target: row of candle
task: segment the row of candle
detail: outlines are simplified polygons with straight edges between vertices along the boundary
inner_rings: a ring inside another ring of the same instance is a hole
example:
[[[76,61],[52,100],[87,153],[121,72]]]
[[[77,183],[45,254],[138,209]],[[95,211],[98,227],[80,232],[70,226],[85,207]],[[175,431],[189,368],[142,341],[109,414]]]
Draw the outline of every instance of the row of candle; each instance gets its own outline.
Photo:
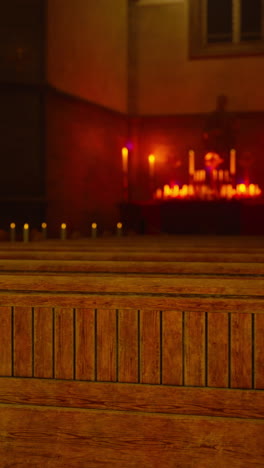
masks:
[[[169,186],[171,185],[164,185],[163,188],[159,188],[155,191],[154,198],[158,200],[160,199],[179,198],[179,199],[186,198],[193,198],[191,197],[200,198],[206,198],[207,195],[212,195],[212,191],[208,186],[204,184],[198,187],[191,184],[187,186],[185,183],[181,188],[177,185]],[[257,184],[251,184],[247,185],[242,183],[243,184],[238,184],[234,187],[230,184],[224,184],[222,185],[219,193],[217,193],[216,197],[231,199],[232,198],[253,198],[261,195],[261,190]]]
[[[24,242],[29,242],[29,239],[30,227],[28,223],[23,224],[23,231],[22,233]],[[62,223],[60,227],[60,239],[62,240],[66,240],[67,238],[67,227],[66,223]],[[13,221],[10,225],[10,239],[12,242],[16,241],[16,225]],[[95,239],[98,235],[98,228],[97,223],[93,222],[91,225],[91,237]],[[43,222],[41,225],[42,238],[47,240],[47,223]],[[119,221],[116,226],[116,232],[117,236],[122,236],[123,234],[123,224]]]
[[[230,171],[230,175],[233,176],[236,174],[236,151],[235,149],[231,149],[229,154],[230,158],[230,165],[229,172],[227,171],[217,171],[221,174],[223,174],[223,178],[218,180],[228,180],[227,178],[224,179],[224,174],[225,172],[225,177],[227,177],[227,175]],[[189,176],[194,177],[197,172],[196,170],[195,172],[195,154],[193,150],[189,150],[189,169],[188,167]],[[219,156],[215,153],[207,153],[207,154],[204,159],[218,158],[219,160]],[[222,160],[219,161],[222,162]]]

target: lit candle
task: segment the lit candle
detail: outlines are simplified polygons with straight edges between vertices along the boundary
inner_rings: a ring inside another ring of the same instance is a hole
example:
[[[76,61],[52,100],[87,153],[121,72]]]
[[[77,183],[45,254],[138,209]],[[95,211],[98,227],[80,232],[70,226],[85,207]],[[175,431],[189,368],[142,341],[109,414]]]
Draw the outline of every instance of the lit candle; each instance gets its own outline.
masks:
[[[91,236],[92,238],[96,238],[97,236],[97,223],[93,222],[91,226]]]
[[[122,150],[122,168],[124,173],[127,173],[128,171],[128,149],[125,147],[123,147]]]
[[[148,156],[149,168],[149,174],[152,179],[154,177],[155,161],[155,156],[152,154]]]
[[[219,181],[223,181],[224,179],[224,172],[221,168],[218,172],[218,179]]]
[[[195,155],[193,150],[189,150],[189,175],[192,176],[194,175],[195,171]]]
[[[47,223],[43,222],[41,225],[42,233],[42,238],[45,239],[47,238]]]
[[[24,242],[28,242],[29,240],[29,224],[27,223],[25,223],[23,227],[23,240]]]
[[[117,225],[117,236],[122,236],[123,232],[123,226],[121,222],[118,222]]]
[[[67,234],[67,228],[66,223],[62,223],[61,225],[60,236],[61,240],[66,240]]]
[[[232,149],[230,152],[230,173],[233,177],[236,173],[236,150]]]
[[[217,170],[215,169],[213,169],[212,174],[214,182],[216,179],[217,181]]]
[[[10,226],[10,239],[13,243],[16,239],[16,225],[15,223],[11,223]]]

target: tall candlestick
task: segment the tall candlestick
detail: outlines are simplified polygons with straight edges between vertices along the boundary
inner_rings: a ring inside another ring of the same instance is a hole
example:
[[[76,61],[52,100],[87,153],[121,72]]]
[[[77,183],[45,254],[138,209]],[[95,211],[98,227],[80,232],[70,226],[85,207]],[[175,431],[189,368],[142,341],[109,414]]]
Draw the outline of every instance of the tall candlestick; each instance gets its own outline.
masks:
[[[194,175],[195,171],[195,154],[193,150],[189,150],[189,175],[192,176]]]
[[[122,149],[122,163],[123,181],[123,198],[126,203],[128,200],[128,148],[124,147]]]
[[[149,167],[149,175],[152,179],[154,177],[155,167],[155,156],[152,154],[151,153],[148,157]]]
[[[236,172],[236,151],[235,149],[231,149],[230,154],[230,174],[233,176],[235,176]]]
[[[128,171],[128,149],[125,147],[123,147],[122,150],[122,168],[124,173],[127,173]]]
[[[13,242],[16,240],[16,225],[15,223],[11,223],[10,226],[10,241]]]
[[[62,223],[61,226],[60,236],[61,240],[66,240],[67,236],[67,228],[66,223]]]
[[[24,242],[28,242],[29,240],[29,224],[27,223],[25,223],[23,227],[23,240]]]

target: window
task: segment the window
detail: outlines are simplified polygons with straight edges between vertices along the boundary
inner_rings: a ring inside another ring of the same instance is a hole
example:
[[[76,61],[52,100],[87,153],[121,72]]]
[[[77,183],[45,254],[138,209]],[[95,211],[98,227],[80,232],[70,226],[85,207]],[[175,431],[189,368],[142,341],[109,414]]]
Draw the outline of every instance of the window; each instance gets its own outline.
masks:
[[[190,18],[190,53],[191,57],[209,57],[229,55],[247,55],[264,54],[264,0],[189,0]]]

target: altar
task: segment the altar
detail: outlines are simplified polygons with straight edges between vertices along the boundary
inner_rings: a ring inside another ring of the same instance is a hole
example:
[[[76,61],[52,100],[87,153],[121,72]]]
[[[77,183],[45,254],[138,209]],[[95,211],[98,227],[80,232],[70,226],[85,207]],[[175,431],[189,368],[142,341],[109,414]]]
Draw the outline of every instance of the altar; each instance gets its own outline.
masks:
[[[231,200],[227,201],[223,200],[203,200],[182,200],[172,199],[171,200],[125,203],[121,204],[120,209],[121,218],[128,232],[134,232],[138,234],[180,234],[241,235],[264,235],[264,200]]]

